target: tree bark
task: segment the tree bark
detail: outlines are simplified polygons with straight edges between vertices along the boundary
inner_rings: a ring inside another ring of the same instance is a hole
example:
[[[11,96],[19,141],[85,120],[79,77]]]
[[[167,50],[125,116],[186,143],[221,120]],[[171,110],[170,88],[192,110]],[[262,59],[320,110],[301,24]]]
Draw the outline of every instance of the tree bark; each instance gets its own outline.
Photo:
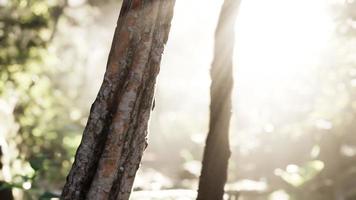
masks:
[[[81,143],[76,153],[75,160],[62,193],[61,199],[70,200],[94,199],[99,200],[127,200],[130,195],[135,175],[140,163],[143,152],[147,145],[147,126],[150,114],[156,78],[159,71],[161,56],[168,38],[175,0],[124,0],[120,13],[115,31],[111,49],[103,82],[96,99],[91,108],[89,117]]]
[[[218,200],[223,199],[224,191],[224,187],[227,177],[228,160],[230,156],[229,137],[229,129],[231,114],[232,103],[231,102],[231,96],[233,85],[233,60],[234,38],[234,31],[237,12],[241,0],[225,0],[221,10],[218,23],[215,34],[214,60],[213,61],[210,73],[212,82],[211,83],[210,93],[211,97],[210,110],[210,120],[209,129],[204,152],[197,199],[200,200]]]

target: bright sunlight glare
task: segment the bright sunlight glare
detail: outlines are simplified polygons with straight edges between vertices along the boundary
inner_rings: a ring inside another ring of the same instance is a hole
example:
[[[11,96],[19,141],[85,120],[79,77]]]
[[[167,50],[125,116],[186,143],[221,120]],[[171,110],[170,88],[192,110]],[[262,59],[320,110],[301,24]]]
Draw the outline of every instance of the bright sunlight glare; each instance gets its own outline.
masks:
[[[333,28],[332,20],[328,14],[326,6],[326,1],[322,0],[273,0],[269,1],[259,0],[242,1],[236,27],[236,46],[235,55],[237,87],[241,90],[249,90],[253,88],[259,88],[256,94],[264,94],[260,91],[267,89],[282,90],[292,81],[312,72],[314,66],[318,61],[318,57],[327,43],[331,35]]]

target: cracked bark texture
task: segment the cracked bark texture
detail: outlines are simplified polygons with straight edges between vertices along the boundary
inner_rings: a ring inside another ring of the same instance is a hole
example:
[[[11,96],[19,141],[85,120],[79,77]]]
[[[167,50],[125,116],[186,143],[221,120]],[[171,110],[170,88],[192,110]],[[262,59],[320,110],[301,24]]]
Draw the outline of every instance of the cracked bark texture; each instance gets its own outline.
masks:
[[[210,107],[210,115],[209,130],[204,151],[203,157],[201,174],[199,184],[197,200],[223,200],[224,188],[227,178],[228,160],[231,154],[229,144],[229,130],[232,105],[231,100],[231,96],[233,85],[233,61],[234,39],[234,31],[238,8],[240,4],[240,0],[225,0],[222,6],[215,35],[214,58],[210,72],[212,83],[211,81],[210,94],[211,98]]]
[[[89,117],[80,146],[77,151],[74,162],[69,174],[61,196],[62,200],[81,200],[85,199],[106,200],[125,200],[129,199],[136,172],[140,164],[143,153],[147,145],[147,129],[152,103],[156,78],[159,71],[161,57],[168,38],[175,0],[124,0],[122,5],[115,32],[103,82],[96,99],[91,108]]]

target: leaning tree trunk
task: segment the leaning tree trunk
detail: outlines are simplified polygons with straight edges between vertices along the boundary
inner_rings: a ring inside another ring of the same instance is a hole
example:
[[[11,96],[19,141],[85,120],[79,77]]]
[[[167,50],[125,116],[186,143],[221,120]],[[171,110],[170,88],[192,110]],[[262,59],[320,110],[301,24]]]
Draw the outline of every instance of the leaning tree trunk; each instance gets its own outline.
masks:
[[[200,179],[197,200],[219,200],[223,198],[224,192],[224,186],[226,182],[227,176],[228,160],[230,156],[229,137],[229,129],[231,114],[231,96],[233,85],[233,60],[234,38],[234,30],[237,12],[241,0],[225,0],[221,10],[218,23],[215,34],[215,47],[214,58],[211,70],[211,86],[210,91],[211,95],[209,132],[206,140],[206,144],[203,157],[202,168]]]
[[[175,0],[124,0],[118,20],[103,82],[97,97],[91,108],[90,115],[83,136],[82,140],[75,157],[75,161],[69,174],[60,199],[71,200],[80,200],[84,199],[91,200],[128,200],[131,191],[135,175],[140,163],[143,152],[147,145],[146,141],[148,120],[150,115],[156,77],[159,71],[160,61],[169,32]]]

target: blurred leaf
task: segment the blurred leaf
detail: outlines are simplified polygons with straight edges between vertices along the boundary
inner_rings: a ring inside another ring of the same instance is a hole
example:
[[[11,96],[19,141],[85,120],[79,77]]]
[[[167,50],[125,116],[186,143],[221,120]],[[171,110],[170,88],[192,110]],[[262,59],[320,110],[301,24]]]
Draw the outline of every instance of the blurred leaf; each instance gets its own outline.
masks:
[[[47,191],[43,193],[39,198],[39,200],[51,200],[53,198],[59,198],[60,196],[60,195],[50,192]]]
[[[31,167],[36,171],[37,171],[43,168],[43,164],[45,159],[44,157],[38,157],[31,159],[29,162]]]

